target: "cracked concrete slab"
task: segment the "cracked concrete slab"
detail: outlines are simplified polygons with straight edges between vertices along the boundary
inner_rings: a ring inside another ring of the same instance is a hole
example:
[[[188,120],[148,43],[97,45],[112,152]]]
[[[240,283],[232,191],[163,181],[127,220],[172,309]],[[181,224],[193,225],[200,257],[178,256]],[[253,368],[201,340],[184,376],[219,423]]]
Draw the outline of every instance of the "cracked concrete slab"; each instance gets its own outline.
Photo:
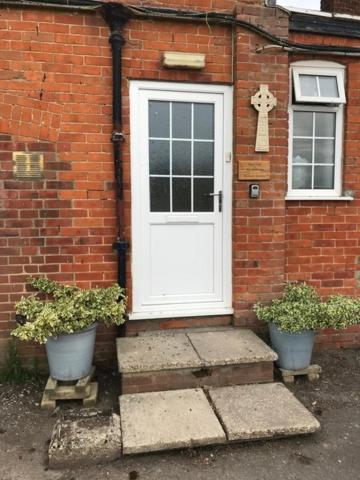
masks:
[[[217,413],[226,432],[229,441],[259,440],[274,437],[281,437],[313,433],[320,429],[320,425],[316,418],[306,409],[284,385],[279,383],[270,383],[209,389],[209,394]]]
[[[117,338],[117,350],[119,369],[120,373],[133,373],[186,368],[197,368],[202,366],[202,362],[185,334],[174,334],[176,335],[122,338]]]
[[[242,363],[252,363],[266,361],[272,362],[277,360],[277,354],[267,345],[251,330],[243,329],[234,329],[229,331],[206,332],[198,333],[190,333],[188,336],[197,353],[206,366],[235,364]]]
[[[84,417],[74,420],[64,419],[60,418],[56,423],[54,427],[49,448],[49,467],[52,469],[59,469],[88,464],[103,463],[118,459],[121,455],[121,436],[120,419],[118,415],[113,414],[112,416],[107,416],[97,415],[89,417]]]
[[[123,441],[123,454],[133,454],[180,448],[224,443],[227,438],[217,418],[204,393],[200,388],[184,390],[157,392],[129,395],[124,395],[119,398]]]

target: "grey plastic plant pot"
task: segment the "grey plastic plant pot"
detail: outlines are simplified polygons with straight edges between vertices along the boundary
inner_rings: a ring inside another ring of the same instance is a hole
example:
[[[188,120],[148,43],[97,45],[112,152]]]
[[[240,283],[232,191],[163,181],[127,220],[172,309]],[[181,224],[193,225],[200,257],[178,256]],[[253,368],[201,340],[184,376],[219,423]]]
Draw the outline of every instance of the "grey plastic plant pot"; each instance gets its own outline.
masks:
[[[306,330],[294,333],[290,333],[280,330],[274,323],[269,323],[269,330],[271,343],[272,347],[278,355],[278,360],[276,363],[278,367],[288,370],[302,370],[310,366],[315,336],[315,332],[311,330]]]
[[[95,323],[87,329],[70,334],[61,335],[49,338],[46,343],[46,348],[49,367],[51,377],[57,380],[64,381],[78,380],[90,374],[92,365],[97,324]]]

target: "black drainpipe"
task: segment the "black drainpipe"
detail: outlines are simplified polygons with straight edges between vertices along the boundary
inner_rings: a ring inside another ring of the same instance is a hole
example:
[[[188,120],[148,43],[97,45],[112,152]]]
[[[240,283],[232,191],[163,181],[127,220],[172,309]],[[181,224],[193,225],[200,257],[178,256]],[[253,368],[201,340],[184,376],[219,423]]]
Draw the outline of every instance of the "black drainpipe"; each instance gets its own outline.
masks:
[[[129,19],[129,11],[122,5],[106,4],[102,6],[102,14],[111,31],[109,41],[112,47],[113,73],[113,131],[111,139],[113,144],[117,205],[118,231],[117,238],[112,247],[117,251],[118,257],[118,282],[121,287],[126,288],[126,253],[129,245],[125,238],[124,232],[123,197],[123,176],[121,143],[124,141],[124,135],[122,129],[122,96],[121,92],[122,80],[122,48],[125,43],[123,35],[123,28]],[[119,329],[119,336],[125,336],[125,323]]]

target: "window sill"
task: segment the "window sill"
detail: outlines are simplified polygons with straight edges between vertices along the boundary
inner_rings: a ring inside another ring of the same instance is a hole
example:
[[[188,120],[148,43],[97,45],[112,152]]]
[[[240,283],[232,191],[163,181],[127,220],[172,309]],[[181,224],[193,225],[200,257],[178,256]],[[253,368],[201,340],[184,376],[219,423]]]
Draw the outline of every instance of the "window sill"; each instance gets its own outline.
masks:
[[[297,201],[348,201],[353,201],[355,197],[349,196],[342,196],[336,197],[326,196],[322,197],[320,196],[316,197],[302,196],[293,196],[289,195],[285,197],[286,202],[287,201],[292,201],[290,200]]]

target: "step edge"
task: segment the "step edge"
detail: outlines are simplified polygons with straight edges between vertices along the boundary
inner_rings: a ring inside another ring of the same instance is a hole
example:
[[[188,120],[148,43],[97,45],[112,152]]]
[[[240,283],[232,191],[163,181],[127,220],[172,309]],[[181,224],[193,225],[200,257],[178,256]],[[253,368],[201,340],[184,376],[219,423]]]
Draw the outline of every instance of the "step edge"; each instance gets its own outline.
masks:
[[[218,363],[208,362],[204,362],[200,365],[178,366],[172,366],[170,365],[163,368],[153,369],[150,368],[148,369],[142,367],[138,369],[132,367],[130,369],[122,367],[118,361],[119,373],[124,374],[151,373],[158,373],[171,370],[171,371],[196,370],[200,370],[206,368],[229,367],[240,366],[245,365],[250,366],[254,366],[260,363],[269,363],[273,364],[277,358],[271,357],[258,357],[260,358],[245,361],[241,360],[235,362],[231,361]]]

